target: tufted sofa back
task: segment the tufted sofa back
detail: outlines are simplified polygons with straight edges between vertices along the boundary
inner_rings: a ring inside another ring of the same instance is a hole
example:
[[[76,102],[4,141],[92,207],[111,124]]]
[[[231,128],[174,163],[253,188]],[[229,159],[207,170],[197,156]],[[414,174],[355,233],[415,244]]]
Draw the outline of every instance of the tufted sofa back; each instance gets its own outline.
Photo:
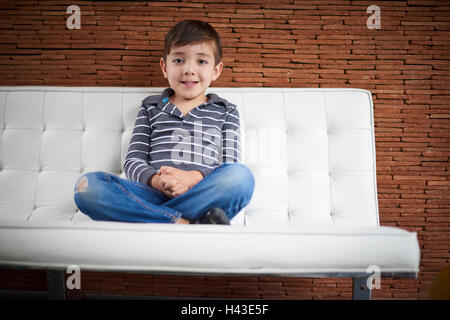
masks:
[[[238,105],[241,118],[242,160],[255,174],[256,187],[252,201],[233,221],[233,225],[268,226],[328,227],[353,225],[364,226],[378,226],[373,110],[370,91],[356,89],[296,89],[274,88],[211,88],[208,92],[213,92]],[[73,191],[76,180],[82,173],[101,170],[124,176],[122,169],[136,115],[142,100],[149,95],[160,93],[163,88],[60,87],[0,87],[0,218],[28,221],[37,219],[90,220],[87,216],[77,211],[73,198]]]

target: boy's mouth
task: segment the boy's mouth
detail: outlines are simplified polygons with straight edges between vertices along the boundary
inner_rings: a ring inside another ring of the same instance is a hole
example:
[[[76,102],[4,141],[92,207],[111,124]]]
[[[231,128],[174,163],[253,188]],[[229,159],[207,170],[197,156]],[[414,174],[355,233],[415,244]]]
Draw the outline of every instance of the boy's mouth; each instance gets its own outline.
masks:
[[[199,81],[181,81],[181,82],[184,86],[191,87],[195,86],[198,82]]]

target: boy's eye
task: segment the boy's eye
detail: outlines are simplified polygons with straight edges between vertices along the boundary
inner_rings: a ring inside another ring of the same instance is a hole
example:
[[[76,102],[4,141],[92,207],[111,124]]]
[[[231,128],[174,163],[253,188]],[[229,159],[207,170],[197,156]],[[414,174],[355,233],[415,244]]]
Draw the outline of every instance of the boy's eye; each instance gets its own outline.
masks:
[[[207,60],[201,59],[199,61],[200,64],[206,64],[209,62]]]
[[[177,63],[181,63],[184,61],[181,59],[177,58],[172,61],[172,62]]]

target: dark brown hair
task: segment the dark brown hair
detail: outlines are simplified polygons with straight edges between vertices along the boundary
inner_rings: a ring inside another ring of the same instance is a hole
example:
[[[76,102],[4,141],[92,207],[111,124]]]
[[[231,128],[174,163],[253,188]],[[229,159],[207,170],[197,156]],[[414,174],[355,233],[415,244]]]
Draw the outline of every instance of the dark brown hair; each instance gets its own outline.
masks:
[[[205,22],[198,20],[186,20],[176,24],[165,36],[163,57],[165,62],[167,56],[172,48],[192,44],[207,42],[211,42],[213,46],[214,56],[216,65],[222,60],[222,47],[219,35],[211,25]]]

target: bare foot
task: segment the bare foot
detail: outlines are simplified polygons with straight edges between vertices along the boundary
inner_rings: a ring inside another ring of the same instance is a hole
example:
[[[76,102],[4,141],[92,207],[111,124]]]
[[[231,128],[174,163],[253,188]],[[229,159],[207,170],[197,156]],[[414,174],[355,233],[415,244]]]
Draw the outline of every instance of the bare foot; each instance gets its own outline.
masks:
[[[178,218],[175,222],[175,224],[188,224],[190,223],[189,220],[185,219],[180,217],[181,218]]]

